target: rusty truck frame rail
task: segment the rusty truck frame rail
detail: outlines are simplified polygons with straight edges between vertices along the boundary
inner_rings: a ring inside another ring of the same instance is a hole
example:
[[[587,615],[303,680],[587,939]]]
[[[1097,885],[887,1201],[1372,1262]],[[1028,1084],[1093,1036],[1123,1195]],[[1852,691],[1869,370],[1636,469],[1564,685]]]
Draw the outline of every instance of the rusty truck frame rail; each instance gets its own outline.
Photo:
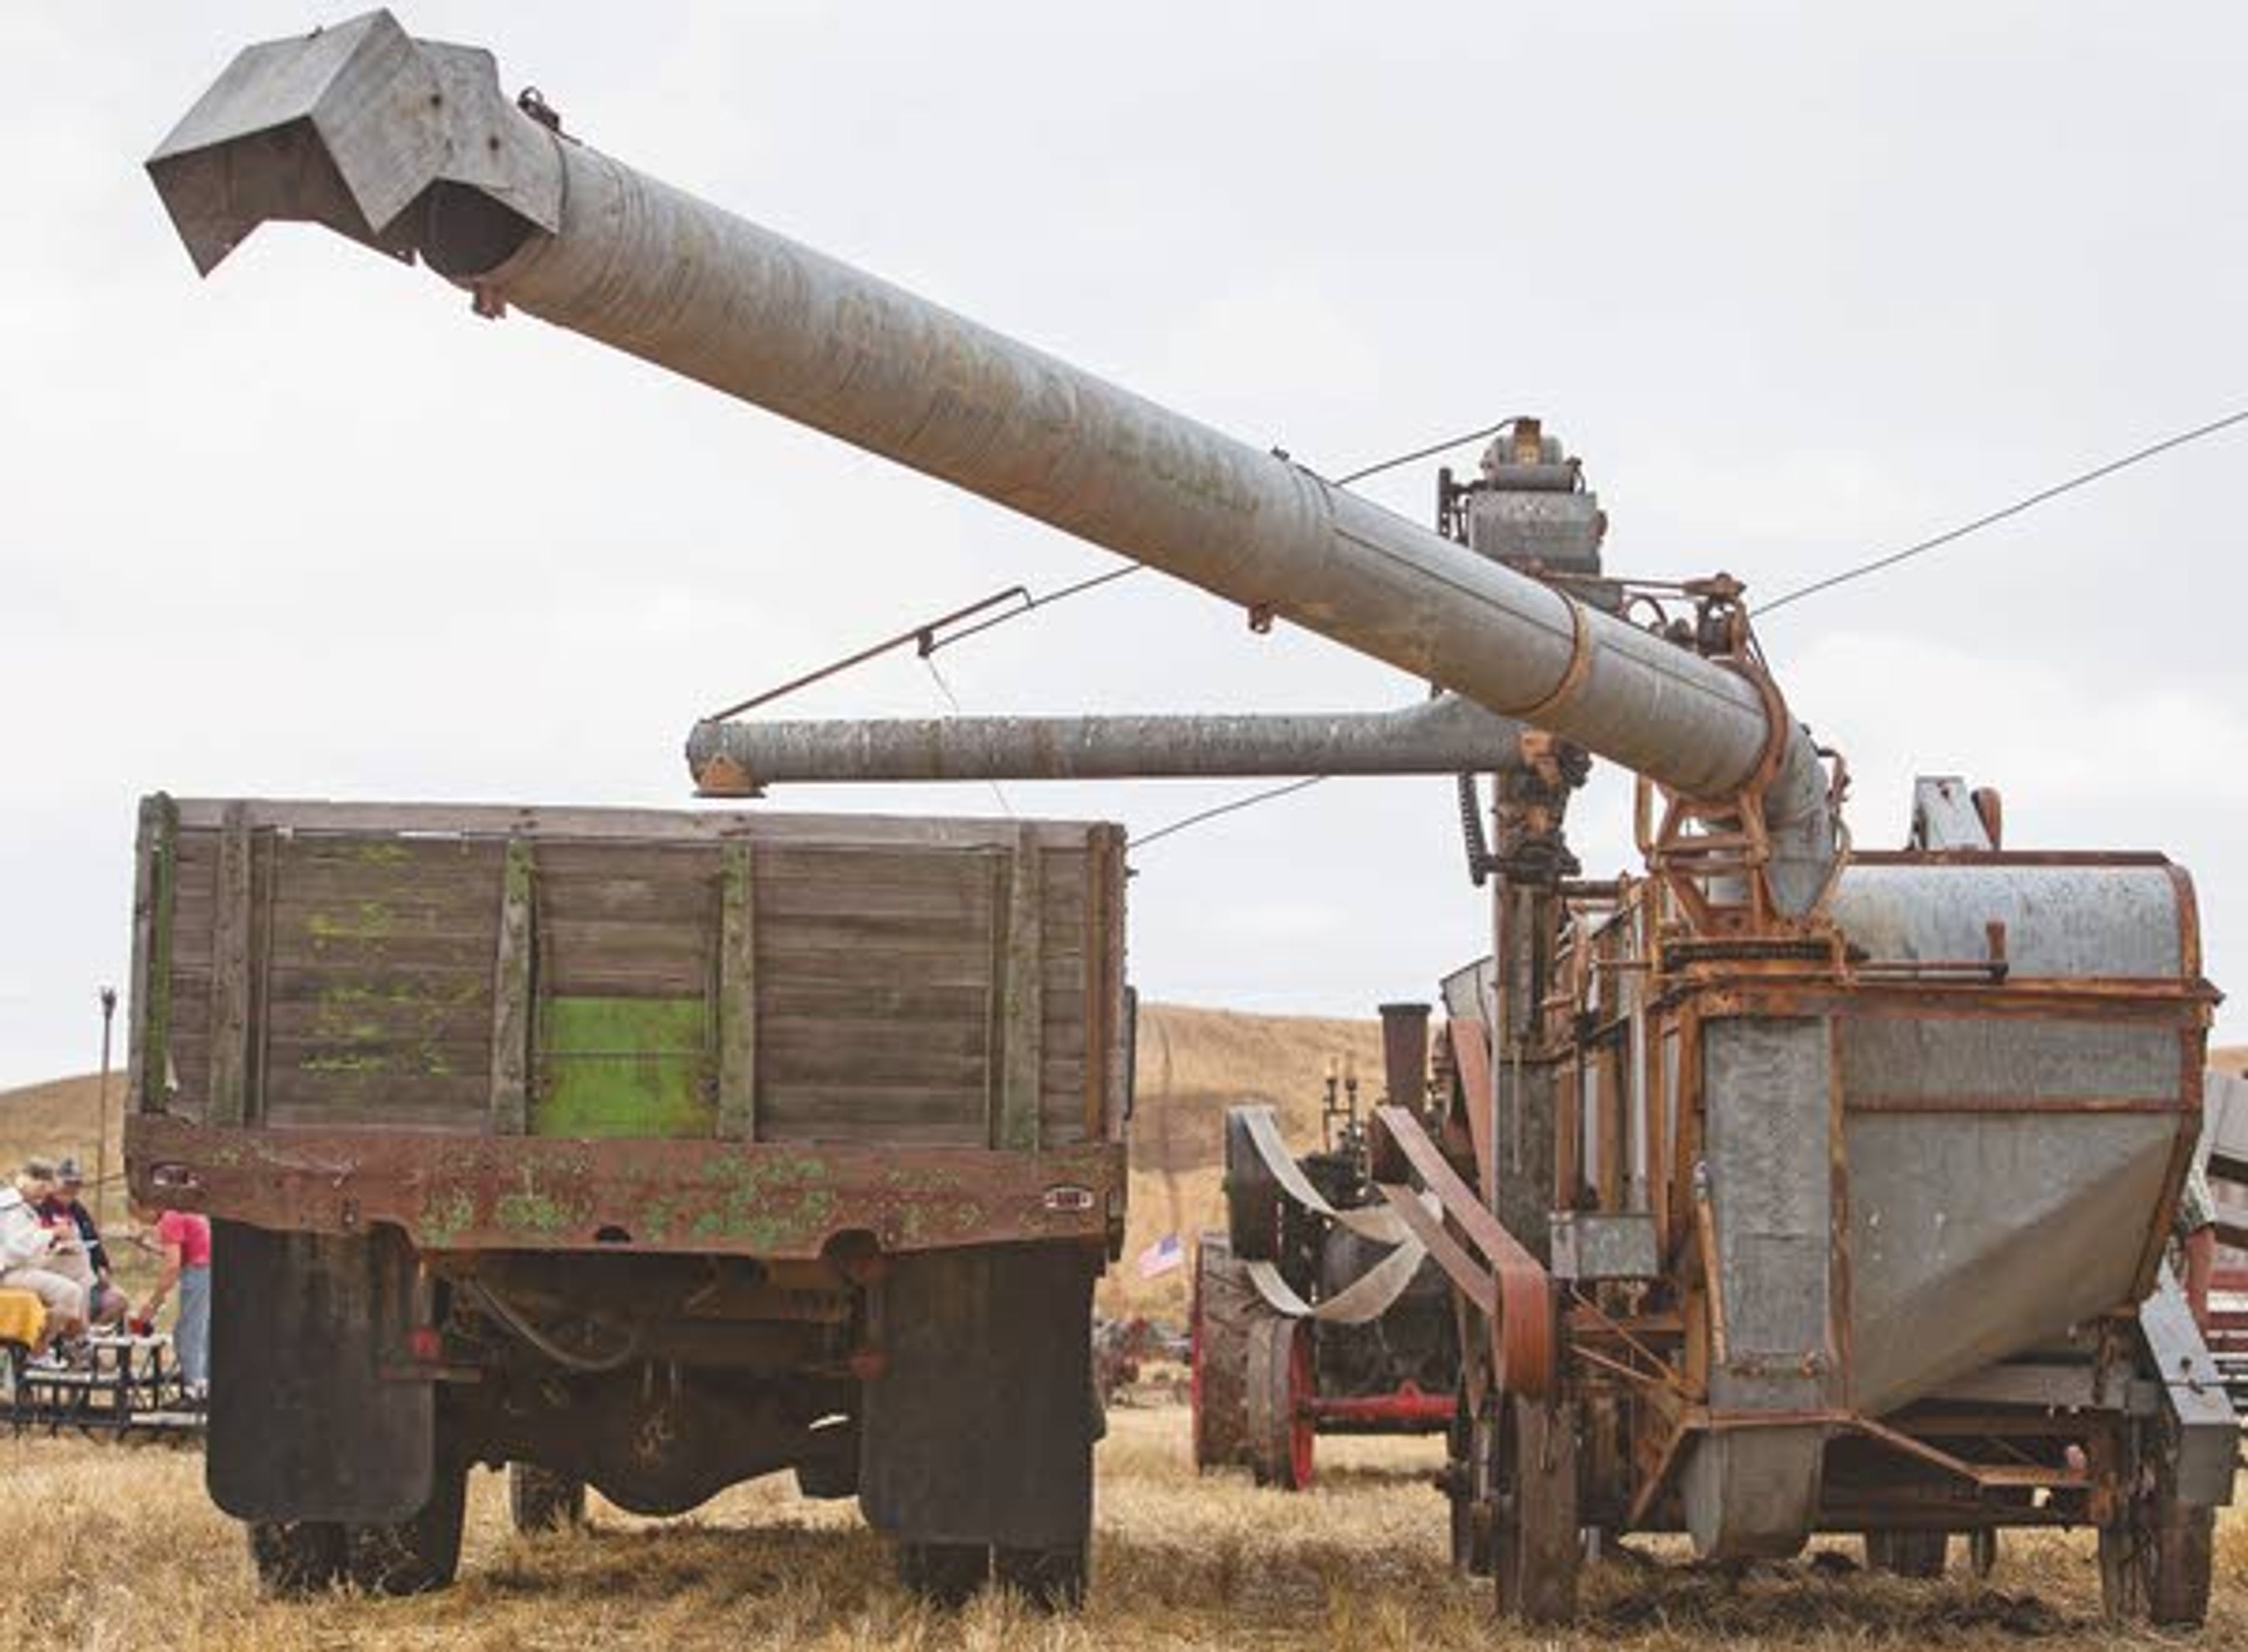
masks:
[[[1125,1148],[1103,1142],[1020,1155],[974,1148],[883,1148],[810,1142],[738,1143],[681,1139],[566,1139],[402,1134],[387,1130],[210,1128],[160,1115],[136,1115],[127,1121],[127,1155],[135,1197],[271,1230],[355,1234],[380,1224],[398,1227],[419,1251],[605,1249],[626,1252],[811,1259],[865,1251],[899,1252],[1009,1243],[1097,1242],[1114,1252],[1121,1236],[1126,1188]]]

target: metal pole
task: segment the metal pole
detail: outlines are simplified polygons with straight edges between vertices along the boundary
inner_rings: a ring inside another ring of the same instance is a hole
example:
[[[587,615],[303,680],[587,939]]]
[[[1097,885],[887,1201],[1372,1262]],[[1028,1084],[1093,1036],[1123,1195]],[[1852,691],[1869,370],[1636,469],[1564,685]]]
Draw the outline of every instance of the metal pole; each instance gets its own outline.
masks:
[[[1299,775],[1449,775],[1517,764],[1522,726],[1450,694],[1392,712],[802,721],[697,723],[687,755],[700,793],[713,796],[757,795],[766,785],[800,782],[1221,778]]]
[[[102,1020],[100,1065],[96,1099],[96,1118],[97,1134],[93,1210],[97,1228],[106,1226],[107,1120],[107,1095],[112,1061],[112,1045],[113,1019],[118,1000],[117,990],[106,985],[98,991]]]

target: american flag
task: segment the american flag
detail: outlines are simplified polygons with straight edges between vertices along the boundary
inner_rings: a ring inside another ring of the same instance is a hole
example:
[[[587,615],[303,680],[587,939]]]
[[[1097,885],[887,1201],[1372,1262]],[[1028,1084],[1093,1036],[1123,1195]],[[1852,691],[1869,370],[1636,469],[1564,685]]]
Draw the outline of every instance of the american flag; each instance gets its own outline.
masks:
[[[1182,1265],[1184,1258],[1182,1241],[1177,1234],[1172,1233],[1164,1236],[1141,1252],[1137,1258],[1138,1272],[1142,1278],[1156,1278]]]

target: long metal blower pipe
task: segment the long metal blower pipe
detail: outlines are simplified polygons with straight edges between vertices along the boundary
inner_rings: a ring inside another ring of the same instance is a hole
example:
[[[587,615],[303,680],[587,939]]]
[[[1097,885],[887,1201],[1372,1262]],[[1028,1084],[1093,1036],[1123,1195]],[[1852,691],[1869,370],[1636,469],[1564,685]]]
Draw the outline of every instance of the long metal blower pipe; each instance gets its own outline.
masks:
[[[1448,693],[1403,710],[1367,714],[1114,716],[698,723],[689,737],[687,757],[699,792],[712,796],[754,796],[770,784],[810,782],[1243,778],[1299,775],[1446,775],[1507,769],[1519,765],[1521,725]]]
[[[1282,617],[1521,722],[1548,730],[1696,799],[1724,801],[1764,778],[1774,895],[1786,909],[1807,908],[1824,887],[1836,842],[1823,776],[1806,730],[1781,726],[1755,683],[1340,489],[1284,457],[1258,450],[640,173],[565,135],[543,101],[505,99],[490,53],[411,38],[386,10],[308,36],[244,51],[154,154],[147,168],[199,269],[207,272],[262,221],[310,218],[399,257],[417,258],[473,292],[483,314],[518,308],[947,481],[1270,616]]]

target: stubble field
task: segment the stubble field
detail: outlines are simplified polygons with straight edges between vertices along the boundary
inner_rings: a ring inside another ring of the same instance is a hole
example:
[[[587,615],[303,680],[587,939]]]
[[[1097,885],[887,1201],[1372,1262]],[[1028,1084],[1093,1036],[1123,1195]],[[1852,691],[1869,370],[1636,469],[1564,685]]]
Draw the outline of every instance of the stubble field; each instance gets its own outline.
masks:
[[[1092,1600],[1079,1618],[1044,1619],[1015,1599],[984,1597],[956,1615],[921,1607],[894,1584],[887,1545],[862,1526],[852,1505],[805,1502],[785,1475],[733,1490],[688,1519],[651,1523],[596,1505],[590,1531],[528,1539],[511,1534],[499,1477],[476,1476],[461,1584],[445,1594],[401,1601],[339,1595],[294,1605],[258,1600],[237,1527],[207,1504],[195,1453],[44,1440],[0,1440],[0,1544],[9,1587],[0,1593],[0,1643],[92,1649],[408,1649],[467,1652],[579,1647],[991,1649],[1165,1648],[1600,1648],[2020,1646],[2248,1645],[2248,1521],[2230,1514],[2221,1534],[2217,1607],[2203,1635],[2115,1635],[2101,1623],[2087,1540],[2079,1537],[2011,1538],[1993,1580],[1924,1584],[1862,1575],[1830,1559],[1728,1575],[1685,1566],[1657,1542],[1590,1571],[1583,1624],[1561,1636],[1526,1635],[1493,1620],[1486,1586],[1449,1572],[1440,1499],[1427,1482],[1437,1453],[1429,1441],[1322,1441],[1319,1483],[1302,1497],[1256,1490],[1243,1475],[1198,1480],[1189,1463],[1185,1410],[1176,1405],[1118,1409],[1102,1449]]]
[[[200,1456],[188,1451],[0,1436],[0,1644],[94,1649],[439,1649],[859,1647],[999,1649],[1121,1647],[1705,1649],[1712,1646],[2076,1649],[2122,1645],[2248,1648],[2248,1511],[2229,1511],[2220,1529],[2213,1616],[2200,1636],[2111,1630],[2101,1621],[2088,1535],[2011,1536],[1994,1578],[1920,1584],[1856,1573],[1841,1541],[1805,1561],[1733,1575],[1685,1565],[1675,1543],[1645,1539],[1587,1573],[1583,1624],[1562,1635],[1528,1635],[1494,1621],[1487,1584],[1450,1573],[1442,1501],[1429,1483],[1441,1452],[1433,1441],[1321,1441],[1319,1484],[1300,1498],[1256,1490],[1244,1475],[1195,1476],[1183,1407],[1154,1402],[1115,1409],[1100,1453],[1092,1599],[1081,1617],[1046,1620],[1015,1600],[986,1597],[956,1615],[922,1607],[894,1584],[889,1551],[848,1505],[805,1502],[785,1475],[734,1490],[684,1520],[651,1523],[596,1505],[590,1531],[527,1540],[509,1532],[500,1477],[476,1476],[460,1586],[411,1601],[339,1596],[290,1606],[257,1598],[239,1530],[204,1498]],[[1106,1308],[1183,1318],[1183,1274],[1140,1279],[1130,1258],[1155,1237],[1219,1221],[1218,1143],[1223,1107],[1248,1098],[1275,1101],[1292,1141],[1316,1140],[1320,1078],[1331,1053],[1379,1086],[1374,1026],[1152,1006],[1141,1021],[1131,1244],[1102,1293]],[[0,1096],[0,1155],[73,1151],[90,1156],[94,1086],[71,1080]]]

